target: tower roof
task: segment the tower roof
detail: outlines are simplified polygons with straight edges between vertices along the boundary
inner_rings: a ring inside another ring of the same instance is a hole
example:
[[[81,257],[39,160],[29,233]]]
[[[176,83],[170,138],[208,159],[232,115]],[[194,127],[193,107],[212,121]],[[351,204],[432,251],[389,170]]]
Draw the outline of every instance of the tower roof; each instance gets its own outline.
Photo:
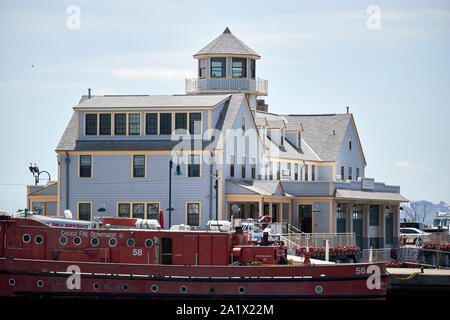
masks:
[[[195,54],[194,53],[194,57],[202,56],[207,55],[235,55],[252,56],[259,60],[260,56],[239,39],[231,33],[231,32],[227,26],[224,32],[202,49]]]

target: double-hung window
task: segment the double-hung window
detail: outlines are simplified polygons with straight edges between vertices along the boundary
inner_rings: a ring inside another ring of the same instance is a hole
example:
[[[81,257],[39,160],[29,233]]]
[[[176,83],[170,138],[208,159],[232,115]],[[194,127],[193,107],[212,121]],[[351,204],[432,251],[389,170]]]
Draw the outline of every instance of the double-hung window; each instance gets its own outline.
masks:
[[[281,171],[280,165],[281,167],[280,162],[277,162],[277,180],[280,180],[281,178],[281,173],[280,169]]]
[[[348,180],[352,180],[352,167],[348,167]]]
[[[111,135],[111,114],[107,113],[108,114],[100,114],[99,117],[100,122],[99,125],[100,125],[99,132],[100,135]]]
[[[140,135],[140,114],[138,113],[130,113],[129,116],[129,135]]]
[[[207,74],[207,59],[205,58],[203,59],[199,59],[199,78],[206,78]]]
[[[130,217],[130,212],[131,204],[129,203],[119,203],[118,206],[118,217]]]
[[[97,114],[86,114],[85,117],[85,135],[97,135]]]
[[[126,135],[126,125],[127,117],[126,113],[118,113],[114,114],[114,134],[117,135]]]
[[[315,180],[316,171],[316,167],[317,166],[313,165],[311,167],[311,173],[312,179],[310,180],[315,181],[316,179]]]
[[[145,155],[133,155],[133,178],[141,178],[145,177]]]
[[[172,113],[160,113],[160,135],[171,135],[172,133]]]
[[[157,135],[158,133],[158,114],[156,113],[146,113],[146,135]]]
[[[132,218],[137,218],[144,219],[145,217],[145,204],[143,203],[133,203],[132,205],[133,211]]]
[[[297,182],[299,179],[299,173],[298,175],[299,165],[297,164],[295,164],[294,169],[295,167],[294,171],[295,170],[294,174],[294,178]]]
[[[226,77],[226,58],[211,58],[211,78],[222,78]]]
[[[232,58],[232,77],[235,78],[246,78],[247,76],[247,64],[246,66],[247,61],[246,58]]]
[[[92,156],[90,155],[80,155],[79,160],[79,177],[82,178],[91,178],[92,176]]]
[[[309,173],[308,170],[309,172],[308,167],[310,166],[306,164],[305,167],[305,181],[308,181],[308,177]]]
[[[190,202],[192,203],[187,203],[187,225],[192,226],[199,226],[200,224],[200,203],[198,202]]]
[[[160,209],[159,207],[159,203],[148,203],[147,206],[147,219],[154,219],[159,220],[159,213]]]
[[[196,134],[194,135],[200,134],[202,133],[201,122],[202,116],[201,112],[192,112],[190,113],[189,114],[189,133],[192,135]]]
[[[236,156],[232,155],[230,157],[230,177],[234,177],[235,175],[235,157]]]
[[[256,64],[254,59],[250,59],[250,72],[249,76],[251,79],[255,79],[256,73]]]
[[[188,158],[188,177],[200,177],[200,155],[189,155]]]
[[[91,203],[83,202],[82,202],[78,204],[78,219],[81,220],[85,220],[90,221],[91,219]]]
[[[246,179],[246,157],[244,156],[243,155],[242,160],[241,173],[241,177],[242,179]]]
[[[178,134],[186,134],[187,132],[187,113],[175,113],[175,130],[176,130]]]
[[[251,167],[251,179],[256,179],[256,158],[252,158]]]

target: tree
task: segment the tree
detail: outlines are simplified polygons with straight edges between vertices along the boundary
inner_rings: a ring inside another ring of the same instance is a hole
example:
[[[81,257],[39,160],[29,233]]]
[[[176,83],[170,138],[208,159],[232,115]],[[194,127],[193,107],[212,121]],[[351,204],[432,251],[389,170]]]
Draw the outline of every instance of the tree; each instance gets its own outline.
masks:
[[[433,205],[431,202],[425,201],[414,201],[403,206],[403,212],[408,220],[415,222],[424,223],[424,222],[429,215],[433,213]]]

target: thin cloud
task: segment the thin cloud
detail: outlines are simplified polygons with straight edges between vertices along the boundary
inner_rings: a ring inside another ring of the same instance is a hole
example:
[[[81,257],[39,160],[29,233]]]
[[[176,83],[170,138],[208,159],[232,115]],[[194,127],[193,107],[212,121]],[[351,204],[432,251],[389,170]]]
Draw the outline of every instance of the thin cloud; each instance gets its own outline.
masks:
[[[409,162],[405,160],[400,160],[395,163],[395,167],[421,173],[430,174],[432,173],[432,171],[429,167],[422,165],[416,165]]]
[[[115,77],[121,79],[148,80],[159,82],[167,82],[178,81],[183,78],[190,78],[195,76],[192,70],[171,68],[121,68],[117,69],[113,69],[112,72]]]

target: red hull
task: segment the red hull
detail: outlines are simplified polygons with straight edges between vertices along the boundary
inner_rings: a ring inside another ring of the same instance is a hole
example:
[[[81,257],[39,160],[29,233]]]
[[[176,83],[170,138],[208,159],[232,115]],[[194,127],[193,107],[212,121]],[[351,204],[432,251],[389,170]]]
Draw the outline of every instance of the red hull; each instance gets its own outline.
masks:
[[[0,296],[12,297],[25,296],[47,296],[173,298],[248,299],[376,299],[385,298],[387,289],[386,263],[362,264],[345,264],[310,266],[280,265],[279,258],[284,258],[285,248],[277,244],[257,245],[246,243],[244,235],[212,232],[180,232],[114,229],[90,229],[78,230],[67,228],[51,227],[33,219],[2,219],[0,223]],[[263,265],[247,265],[256,260]]]
[[[381,269],[380,288],[369,289],[367,274],[356,275],[357,270],[367,270],[369,264],[336,265],[307,267],[295,266],[244,266],[240,267],[228,266],[181,266],[120,264],[57,262],[40,260],[6,259],[1,258],[0,263],[0,295],[13,297],[30,295],[41,296],[115,297],[165,298],[260,299],[382,299],[386,296],[387,281],[384,264],[374,264]],[[72,273],[67,273],[67,267],[77,265],[81,270],[79,288],[68,289],[67,284]]]

